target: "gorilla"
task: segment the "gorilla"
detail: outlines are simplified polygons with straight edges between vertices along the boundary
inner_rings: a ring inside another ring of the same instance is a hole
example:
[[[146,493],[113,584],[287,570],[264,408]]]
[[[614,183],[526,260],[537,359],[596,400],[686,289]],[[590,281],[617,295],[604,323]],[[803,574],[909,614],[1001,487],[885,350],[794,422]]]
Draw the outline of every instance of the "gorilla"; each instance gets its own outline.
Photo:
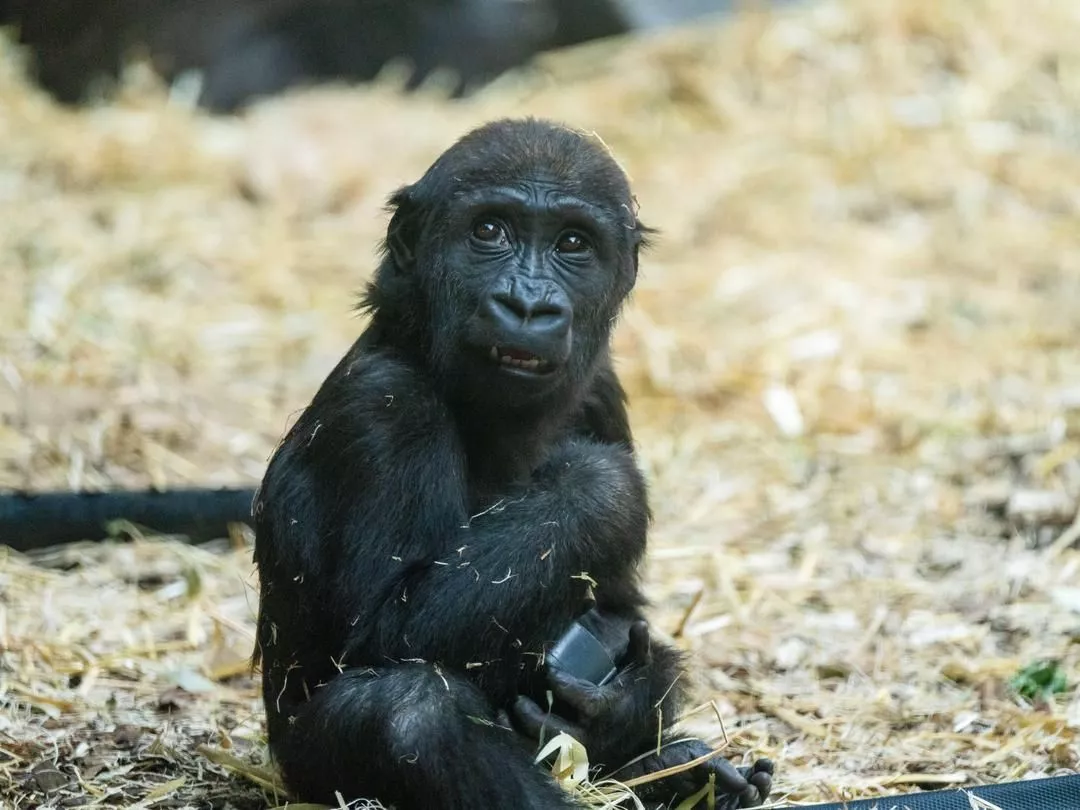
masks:
[[[531,119],[495,121],[466,135],[440,156],[420,180],[395,192],[381,261],[362,301],[369,323],[273,454],[253,507],[260,602],[255,660],[260,661],[271,751],[290,789],[300,801],[375,798],[399,808],[574,808],[582,805],[534,763],[539,739],[564,730],[584,744],[596,773],[624,780],[701,758],[690,770],[645,784],[638,795],[653,807],[694,793],[714,779],[720,808],[758,806],[771,791],[773,765],[766,759],[738,769],[699,740],[679,738],[670,730],[684,703],[682,655],[650,634],[639,576],[650,518],[645,481],[635,459],[624,396],[609,350],[613,325],[632,287],[650,230],[639,221],[628,180],[600,140],[552,123]]]
[[[201,75],[198,103],[216,113],[235,113],[255,100],[298,87],[336,81],[357,82],[373,80],[388,63],[399,59],[411,67],[408,89],[415,89],[438,68],[453,72],[452,94],[461,96],[543,52],[609,37],[677,25],[702,16],[732,14],[741,4],[740,0],[0,0],[0,25],[15,24],[20,42],[32,53],[31,66],[41,86],[63,103],[82,103],[93,90],[114,83],[129,57],[140,52],[149,57],[157,72],[169,83],[192,71]],[[757,0],[768,5],[792,0]]]

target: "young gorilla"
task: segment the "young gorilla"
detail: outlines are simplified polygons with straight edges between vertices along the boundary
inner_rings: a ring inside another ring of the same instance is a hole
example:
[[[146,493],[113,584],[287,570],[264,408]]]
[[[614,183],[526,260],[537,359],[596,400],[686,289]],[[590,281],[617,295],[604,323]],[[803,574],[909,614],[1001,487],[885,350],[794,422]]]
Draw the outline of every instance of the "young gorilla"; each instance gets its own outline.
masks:
[[[691,760],[710,751],[701,740],[672,740],[657,753],[658,736],[680,713],[680,656],[648,637],[637,570],[645,549],[648,514],[645,483],[635,463],[623,394],[608,353],[612,325],[635,280],[643,236],[626,178],[598,141],[553,124],[529,120],[492,123],[467,135],[440,157],[419,182],[395,193],[383,260],[364,301],[372,322],[326,381],[273,457],[255,504],[256,556],[261,582],[258,644],[271,750],[297,798],[333,803],[365,796],[410,808],[573,808],[577,803],[533,762],[539,734],[565,728],[586,745],[592,763],[622,779]],[[691,794],[715,775],[722,808],[757,806],[770,792],[772,766],[766,759],[740,771],[718,757],[650,789],[654,802]],[[600,686],[545,664],[545,654],[580,616],[589,596],[595,606],[584,619],[620,666],[615,678]],[[548,715],[547,690],[557,698]]]

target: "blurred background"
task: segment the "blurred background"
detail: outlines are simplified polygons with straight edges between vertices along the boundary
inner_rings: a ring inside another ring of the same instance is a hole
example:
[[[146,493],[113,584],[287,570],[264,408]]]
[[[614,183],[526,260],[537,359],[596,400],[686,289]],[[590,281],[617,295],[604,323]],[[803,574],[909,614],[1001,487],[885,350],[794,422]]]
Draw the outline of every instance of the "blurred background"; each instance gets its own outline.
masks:
[[[739,757],[770,756],[778,762],[777,799],[819,801],[1074,772],[1080,760],[1080,518],[1080,6],[1067,0],[822,0],[744,5],[714,0],[0,0],[0,299],[0,490],[84,490],[257,485],[275,443],[364,325],[352,310],[386,228],[385,200],[469,128],[498,116],[544,115],[599,134],[631,175],[644,221],[660,230],[615,341],[655,515],[647,579],[657,627],[696,655],[700,709],[686,723]],[[0,796],[17,808],[148,802],[157,807],[254,808],[283,803],[266,763],[261,706],[248,666],[257,601],[247,532],[201,547],[127,528],[123,538],[24,554],[0,548]]]

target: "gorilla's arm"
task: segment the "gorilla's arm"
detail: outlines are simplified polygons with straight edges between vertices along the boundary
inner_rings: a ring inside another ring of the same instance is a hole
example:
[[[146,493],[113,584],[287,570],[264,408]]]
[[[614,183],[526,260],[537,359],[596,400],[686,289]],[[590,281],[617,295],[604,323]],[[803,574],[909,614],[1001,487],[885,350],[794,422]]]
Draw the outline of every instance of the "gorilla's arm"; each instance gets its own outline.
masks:
[[[626,579],[608,584],[598,593],[601,603],[590,628],[615,655],[626,648],[619,676],[604,688],[552,671],[548,685],[569,719],[526,696],[519,697],[512,712],[518,729],[534,739],[564,731],[587,745],[592,764],[603,764],[608,771],[631,762],[613,775],[621,781],[686,763],[708,754],[711,748],[700,740],[679,740],[666,729],[678,719],[687,694],[680,679],[684,669],[683,655],[677,650],[650,637],[641,609],[636,582]],[[758,806],[770,794],[773,769],[770,760],[760,760],[750,767],[737,769],[722,757],[714,757],[693,769],[641,788],[641,797],[692,796],[712,775],[716,778],[718,809]],[[601,366],[574,425],[578,434],[632,449],[632,438],[626,406],[627,396],[607,357]],[[628,759],[627,752],[638,754],[651,747],[650,754]]]
[[[584,591],[583,573],[597,579],[625,577],[643,555],[646,526],[644,481],[626,449],[573,437],[560,444],[531,479],[520,483],[478,515],[468,515],[468,470],[450,414],[419,372],[381,352],[343,361],[286,439],[270,466],[255,510],[259,534],[257,553],[260,570],[287,569],[272,579],[306,583],[289,587],[328,606],[329,616],[341,617],[340,631],[348,664],[367,665],[418,656],[460,667],[490,653],[497,633],[508,643],[536,638],[539,624],[557,634],[576,612]],[[288,613],[293,600],[270,600],[269,614]],[[350,617],[365,616],[370,621],[349,625]]]

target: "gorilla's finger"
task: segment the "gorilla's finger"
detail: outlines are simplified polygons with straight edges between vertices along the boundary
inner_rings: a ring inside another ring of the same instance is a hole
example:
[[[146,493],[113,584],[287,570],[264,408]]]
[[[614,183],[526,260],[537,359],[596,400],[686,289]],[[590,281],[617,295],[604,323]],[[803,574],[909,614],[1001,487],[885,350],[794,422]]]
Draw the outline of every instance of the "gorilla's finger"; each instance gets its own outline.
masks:
[[[764,800],[756,786],[750,784],[739,796],[738,808],[751,808],[760,806]]]
[[[499,709],[496,715],[495,722],[497,726],[509,730],[514,730],[510,717],[505,709]]]
[[[760,773],[750,777],[751,784],[755,787],[762,802],[769,797],[772,791],[772,775],[764,773]]]
[[[648,623],[642,619],[633,623],[629,629],[628,663],[640,665],[645,665],[651,662],[651,642]]]
[[[559,670],[552,670],[549,674],[549,681],[552,691],[557,698],[563,701],[586,717],[595,717],[603,713],[607,708],[610,702],[605,691],[588,681],[581,679]]]
[[[750,784],[756,787],[762,801],[768,798],[772,790],[772,779],[774,768],[773,763],[766,758],[756,761],[751,771],[746,777]]]
[[[525,696],[519,696],[512,707],[517,726],[522,733],[535,740],[549,739],[559,733],[566,733],[580,740],[580,729],[561,718],[545,710],[534,701]]]
[[[525,696],[519,696],[515,701],[512,707],[513,720],[516,728],[525,735],[536,739],[540,737],[548,718],[548,713],[532,700]]]
[[[737,794],[741,796],[750,786],[746,777],[733,765],[727,760],[720,757],[716,757],[708,763],[709,771],[715,775],[715,783],[718,791],[727,794]]]
[[[755,761],[750,771],[752,774],[765,773],[773,775],[775,771],[774,763],[769,758],[762,758]]]

